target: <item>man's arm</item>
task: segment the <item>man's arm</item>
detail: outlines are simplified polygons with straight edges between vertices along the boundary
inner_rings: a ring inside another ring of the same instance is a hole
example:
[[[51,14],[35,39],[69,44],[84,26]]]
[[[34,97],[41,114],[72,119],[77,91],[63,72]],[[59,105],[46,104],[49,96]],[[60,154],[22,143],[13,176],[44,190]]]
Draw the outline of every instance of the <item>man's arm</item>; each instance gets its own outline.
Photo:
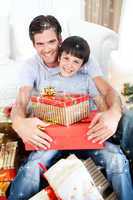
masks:
[[[93,98],[93,99],[99,112],[103,112],[108,110],[108,107],[103,97],[101,96],[103,95],[98,95],[94,97]]]
[[[50,147],[50,142],[53,140],[47,134],[38,129],[38,125],[39,125],[44,128],[49,124],[42,121],[35,117],[27,118],[26,113],[27,106],[29,102],[31,94],[32,88],[33,87],[28,86],[22,87],[21,87],[18,93],[15,105],[13,106],[11,114],[12,126],[13,128],[18,134],[22,139],[25,142],[31,143],[36,146],[46,149]]]
[[[95,83],[97,88],[102,95],[108,107],[108,110],[104,112],[98,113],[92,121],[89,127],[88,136],[89,134],[88,139],[93,139],[93,142],[99,141],[102,142],[106,140],[114,134],[115,134],[118,124],[119,121],[121,117],[122,111],[122,106],[120,98],[117,93],[106,80],[99,76],[98,76],[93,79]]]
[[[105,80],[102,77],[98,76],[100,77],[95,77],[94,79],[96,86],[99,91],[103,96],[109,109],[121,115],[122,111],[122,103],[120,97],[113,87]]]

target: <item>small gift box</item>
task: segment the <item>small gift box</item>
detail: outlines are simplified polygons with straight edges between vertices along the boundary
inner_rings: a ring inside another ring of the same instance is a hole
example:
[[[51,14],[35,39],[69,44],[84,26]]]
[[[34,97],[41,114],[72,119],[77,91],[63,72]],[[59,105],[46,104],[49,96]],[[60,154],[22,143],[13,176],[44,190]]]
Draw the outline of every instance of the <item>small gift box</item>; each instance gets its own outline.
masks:
[[[9,169],[13,169],[15,168],[16,160],[17,145],[17,141],[9,141],[11,142],[3,143],[1,144],[0,149],[0,170]]]
[[[90,140],[87,139],[87,137],[88,127],[90,122],[96,113],[97,112],[91,112],[88,118],[84,119],[83,122],[78,122],[69,126],[69,127],[64,126],[55,124],[52,124],[46,127],[44,131],[50,136],[52,137],[53,141],[51,144],[50,150],[51,149],[58,150],[77,149],[100,149],[104,147],[104,145],[102,144],[97,143],[99,142],[94,143]],[[34,146],[31,144],[25,143],[25,149],[28,150],[40,150],[41,148]]]
[[[44,173],[44,178],[48,181],[49,185],[49,186],[28,200],[66,200],[70,199],[81,200],[85,200],[89,199],[93,200],[103,200],[103,198],[97,188],[90,174],[87,170],[82,161],[78,159],[75,155],[72,155],[65,159],[61,159],[51,167]]]
[[[48,96],[49,95],[39,96],[41,97],[33,96],[31,97],[32,111],[33,115],[43,120],[55,123],[67,126],[74,123],[79,121],[84,118],[88,116],[89,112],[89,96],[84,94],[69,94],[59,93],[59,94]]]
[[[50,186],[51,186],[55,193],[58,199],[65,200],[71,199],[82,200],[103,200],[102,196],[98,190],[90,174],[87,170],[82,161],[78,159],[75,155],[72,155],[65,159],[61,159],[44,173],[44,176],[47,180]]]

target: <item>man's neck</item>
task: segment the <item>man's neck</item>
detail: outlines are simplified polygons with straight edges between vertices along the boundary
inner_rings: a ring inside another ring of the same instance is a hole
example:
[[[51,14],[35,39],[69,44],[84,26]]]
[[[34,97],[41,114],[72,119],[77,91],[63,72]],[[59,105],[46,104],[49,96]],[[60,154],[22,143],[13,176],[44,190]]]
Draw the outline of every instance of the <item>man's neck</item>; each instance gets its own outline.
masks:
[[[48,68],[52,68],[57,67],[59,63],[58,62],[57,60],[56,62],[55,62],[51,64],[46,64]]]

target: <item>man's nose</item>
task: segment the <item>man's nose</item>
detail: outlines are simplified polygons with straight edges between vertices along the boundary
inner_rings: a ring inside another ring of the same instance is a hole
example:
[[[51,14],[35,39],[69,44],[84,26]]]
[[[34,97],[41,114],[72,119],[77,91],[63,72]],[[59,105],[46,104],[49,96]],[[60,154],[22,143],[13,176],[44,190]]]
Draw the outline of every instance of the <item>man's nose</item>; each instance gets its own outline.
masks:
[[[43,48],[43,52],[45,53],[49,53],[50,51],[50,47],[48,45],[44,45]]]

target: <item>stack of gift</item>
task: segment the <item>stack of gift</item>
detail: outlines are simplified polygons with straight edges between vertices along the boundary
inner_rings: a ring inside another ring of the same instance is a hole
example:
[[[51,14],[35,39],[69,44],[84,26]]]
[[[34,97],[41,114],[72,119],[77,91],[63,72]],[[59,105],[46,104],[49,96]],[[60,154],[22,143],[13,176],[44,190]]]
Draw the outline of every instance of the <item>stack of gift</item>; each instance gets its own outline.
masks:
[[[15,141],[5,142],[3,141],[4,135],[5,134],[0,134],[0,198],[2,198],[4,199],[6,195],[6,191],[10,183],[14,178],[16,175],[15,163],[16,159],[17,142]]]
[[[85,167],[84,163],[80,160],[74,155],[72,155],[68,157],[69,158],[59,160],[56,164],[52,166],[49,170],[44,173],[44,178],[48,181],[49,185],[49,186],[41,191],[37,194],[33,196],[30,200],[66,200],[70,199],[81,200],[104,200],[103,195],[103,193],[106,199],[117,200],[117,198],[114,192],[110,192],[108,186],[110,185],[103,175],[99,170],[95,171],[95,175],[99,181],[97,182],[98,186],[96,184],[91,174],[92,172],[95,168],[97,169],[96,165],[92,163],[94,162],[93,161],[89,163],[90,167],[90,171]],[[105,190],[106,188],[106,196],[103,192],[103,186]],[[102,182],[100,183],[101,178]],[[93,165],[94,165],[94,169],[93,169]],[[102,187],[97,187],[100,186]]]
[[[38,117],[43,120],[59,124],[67,126],[69,126],[69,125],[79,121],[84,118],[88,116],[89,112],[89,97],[88,95],[80,94],[65,94],[62,93],[62,94],[53,95],[49,96],[40,96],[42,97],[32,96],[31,99],[32,105],[32,109],[34,116]]]
[[[44,94],[40,96],[32,96],[31,98],[32,110],[33,116],[35,116],[46,121],[48,121],[51,123],[49,126],[45,127],[45,131],[43,127],[42,126],[42,131],[46,132],[53,139],[53,143],[51,143],[51,145],[50,149],[56,149],[60,150],[67,149],[98,149],[103,148],[103,144],[95,143],[87,139],[87,135],[88,129],[89,124],[96,113],[96,109],[95,111],[90,111],[89,106],[89,96],[85,94],[73,94],[55,93],[51,94],[48,89],[47,93]],[[26,150],[37,150],[40,148],[37,148],[31,144],[26,143],[25,146]],[[37,127],[41,129],[40,125]]]

